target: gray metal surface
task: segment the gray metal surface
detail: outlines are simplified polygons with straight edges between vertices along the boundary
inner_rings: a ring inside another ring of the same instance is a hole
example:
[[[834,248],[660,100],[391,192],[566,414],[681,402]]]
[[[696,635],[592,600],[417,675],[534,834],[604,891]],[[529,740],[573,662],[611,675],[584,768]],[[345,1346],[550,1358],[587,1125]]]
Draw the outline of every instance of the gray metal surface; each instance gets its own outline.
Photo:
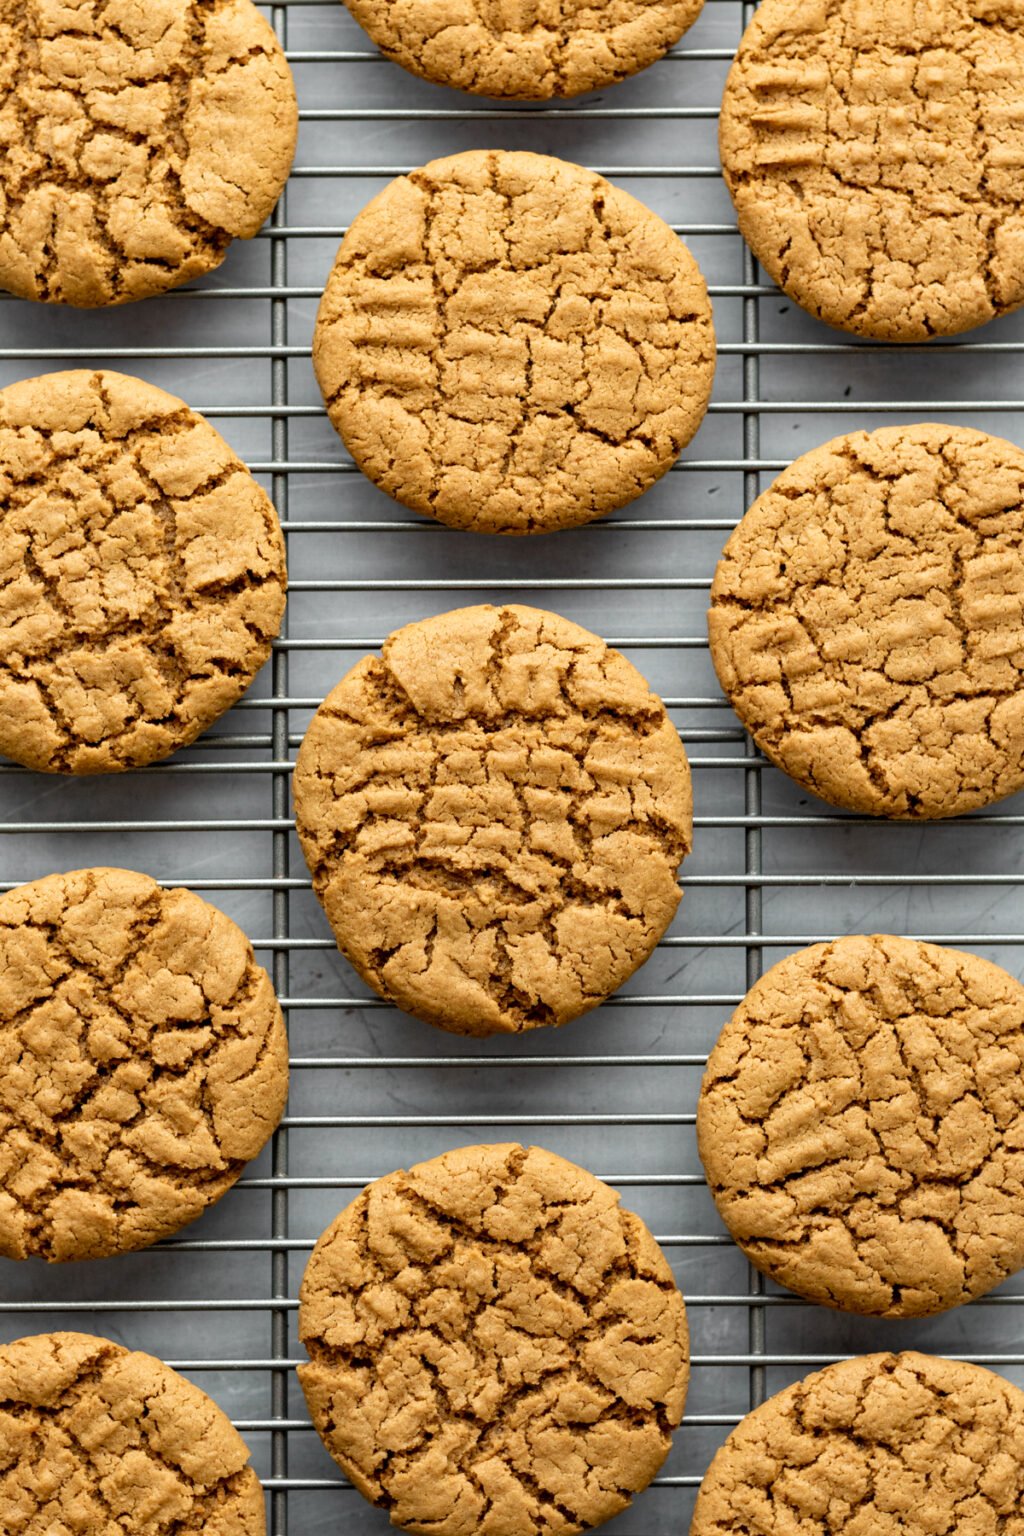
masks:
[[[1024,972],[1024,800],[959,822],[932,826],[879,825],[834,813],[761,764],[719,694],[707,653],[703,615],[712,567],[727,533],[773,470],[842,429],[915,419],[963,420],[1024,442],[1023,321],[1015,316],[959,343],[919,349],[854,346],[805,317],[760,278],[739,239],[717,164],[714,117],[748,5],[712,0],[675,55],[604,94],[551,108],[501,108],[421,83],[377,58],[338,0],[291,0],[268,11],[290,52],[304,114],[295,171],[272,225],[198,288],[109,313],[60,312],[0,299],[0,382],[79,363],[114,365],[178,392],[209,415],[272,491],[288,531],[291,586],[286,633],[249,697],[196,746],[132,778],[67,782],[0,766],[0,878],[7,884],[91,863],[118,863],[196,887],[245,926],[273,973],[289,1018],[294,1087],[284,1129],[233,1192],[178,1240],[114,1261],[62,1267],[0,1263],[0,1337],[72,1325],[157,1352],[209,1390],[244,1431],[269,1491],[272,1536],[383,1535],[388,1521],[345,1486],[308,1425],[296,1379],[295,1295],[313,1239],[367,1178],[478,1139],[532,1139],[580,1162],[618,1186],[663,1242],[689,1301],[695,1363],[687,1418],[657,1485],[607,1529],[619,1536],[673,1536],[686,1531],[695,1488],[715,1447],[751,1403],[820,1362],[880,1347],[913,1346],[989,1362],[1024,1386],[1024,1286],[1012,1281],[991,1298],[932,1322],[889,1324],[833,1315],[761,1286],[726,1238],[702,1183],[692,1127],[701,1064],[724,1018],[762,967],[798,945],[841,932],[880,929],[959,943]],[[694,762],[697,829],[680,915],[656,955],[615,1000],[561,1032],[479,1044],[439,1034],[374,1000],[336,953],[291,830],[288,773],[311,710],[345,669],[397,624],[462,603],[510,595],[552,607],[620,644],[668,701]],[[345,223],[390,176],[443,152],[487,146],[529,148],[584,162],[616,178],[678,228],[702,263],[714,300],[721,359],[710,416],[678,467],[640,501],[603,524],[539,539],[496,541],[416,522],[357,475],[322,413],[308,353],[317,300]]]

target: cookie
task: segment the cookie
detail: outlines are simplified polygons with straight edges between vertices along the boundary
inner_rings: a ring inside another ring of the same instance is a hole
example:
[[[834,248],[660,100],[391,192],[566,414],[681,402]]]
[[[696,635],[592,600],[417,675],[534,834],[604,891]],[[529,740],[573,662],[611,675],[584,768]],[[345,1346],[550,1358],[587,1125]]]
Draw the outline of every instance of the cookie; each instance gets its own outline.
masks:
[[[464,1147],[376,1181],[335,1219],[314,1248],[300,1290],[299,1333],[311,1360],[297,1369],[313,1421],[330,1453],[363,1496],[387,1510],[394,1526],[435,1536],[571,1536],[621,1512],[661,1467],[683,1413],[688,1377],[686,1310],[668,1263],[641,1220],[618,1206],[619,1195],[586,1171],[542,1149],[507,1145]]]
[[[196,0],[85,0],[75,4],[4,5],[0,30],[0,286],[23,298],[86,307],[114,305],[164,292],[220,266],[233,237],[252,238],[276,204],[292,163],[297,129],[297,105],[290,71],[272,29],[249,0],[226,0],[215,5]]]
[[[222,1410],[203,1392],[158,1359],[103,1338],[72,1332],[56,1332],[23,1338],[0,1348],[0,1528],[11,1536],[32,1533],[87,1533],[91,1536],[154,1536],[159,1533],[203,1532],[205,1536],[265,1536],[264,1497],[245,1444]]]
[[[286,579],[283,535],[269,499],[218,433],[182,401],[134,377],[80,370],[28,379],[0,391],[0,752],[35,770],[79,774],[118,771],[148,764],[191,742],[241,696],[268,656],[283,616]]]
[[[766,271],[794,301],[831,326],[884,341],[913,342],[964,331],[1024,303],[1024,121],[1019,107],[1024,86],[1024,14],[1013,0],[761,0],[727,79],[720,117],[720,156],[742,233]]]
[[[220,911],[184,889],[163,890],[147,876],[120,869],[97,868],[50,876],[0,896],[0,1254],[15,1260],[38,1255],[51,1261],[96,1258],[146,1247],[192,1221],[229,1189],[272,1133],[283,1111],[288,1085],[287,1040],[273,988],[243,932]]]
[[[399,6],[384,0],[345,0],[349,10],[385,56],[426,80],[489,97],[534,100],[570,97],[606,87],[641,70],[663,56],[693,24],[702,9],[703,0],[603,0],[583,8],[563,0],[544,7],[495,7],[486,0],[458,0],[440,10],[429,0],[407,0]]]
[[[757,982],[724,1029],[708,1061],[697,1110],[698,1144],[710,1191],[732,1237],[759,1269],[809,1300],[849,1311],[883,1317],[918,1317],[942,1311],[982,1295],[1024,1264],[1024,986],[1004,970],[971,954],[893,936],[849,936],[792,953]]]
[[[1024,1393],[983,1367],[912,1352],[866,1355],[832,1365],[783,1390],[746,1416],[714,1457],[698,1496],[689,1536],[731,1536],[735,1533],[799,1532],[801,1536],[932,1536],[939,1532],[1016,1533],[1024,1494]]]
[[[297,831],[321,902],[343,953],[372,987],[397,1007],[457,1034],[484,1035],[564,1023],[602,1002],[648,958],[680,902],[677,869],[691,847],[692,803],[687,756],[662,704],[631,664],[594,635],[555,614],[515,605],[464,608],[406,626],[385,640],[381,656],[363,658],[330,693],[315,715],[298,755],[294,779]]]
[[[340,248],[319,308],[313,344],[314,366],[331,421],[364,474],[403,505],[460,529],[522,535],[576,526],[631,502],[669,469],[704,417],[714,373],[715,344],[706,285],[692,256],[664,222],[626,193],[579,166],[527,152],[473,151],[436,161],[391,183],[355,218]]]
[[[924,424],[842,436],[796,460],[752,506],[726,545],[712,584],[709,629],[712,660],[725,693],[761,751],[805,788],[840,807],[867,814],[909,819],[953,816],[998,800],[1024,787],[1024,627],[1024,453],[1008,442],[966,428]]]

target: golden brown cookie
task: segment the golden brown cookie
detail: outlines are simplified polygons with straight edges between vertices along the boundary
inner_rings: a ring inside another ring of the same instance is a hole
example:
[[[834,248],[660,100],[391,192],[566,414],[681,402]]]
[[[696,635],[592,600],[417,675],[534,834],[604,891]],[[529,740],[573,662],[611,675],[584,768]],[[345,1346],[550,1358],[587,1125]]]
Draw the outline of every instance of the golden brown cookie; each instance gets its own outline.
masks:
[[[44,0],[25,5],[6,0],[0,8],[0,286],[23,298],[88,307],[118,304],[163,292],[219,266],[233,237],[253,237],[277,201],[292,163],[298,112],[290,71],[272,29],[249,0],[86,0],[70,5]]]
[[[923,424],[841,436],[796,460],[753,505],[729,539],[713,580],[709,621],[711,654],[720,682],[741,720],[765,755],[806,788],[834,804],[862,813],[906,819],[948,817],[985,805],[1024,787],[1024,628],[1024,453],[1004,440],[960,427]]]
[[[180,400],[138,379],[107,371],[78,370],[31,379],[0,389],[0,752],[35,770],[78,774],[108,772],[146,765],[189,743],[238,700],[268,656],[284,611],[286,578],[283,535],[269,499],[218,433]]]
[[[102,1257],[148,1246],[196,1218],[227,1191],[271,1135],[283,1111],[288,1085],[287,1040],[273,988],[243,932],[221,912],[186,889],[162,890],[147,875],[98,867],[45,878],[0,895],[0,1253],[15,1260],[37,1255],[53,1261]]]
[[[507,1145],[465,1147],[380,1179],[339,1215],[315,1245],[300,1291],[299,1333],[312,1359],[297,1370],[314,1423],[334,1459],[366,1498],[387,1509],[394,1526],[435,1536],[571,1536],[617,1515],[657,1474],[682,1416],[689,1374],[685,1306],[664,1255],[640,1219],[619,1207],[619,1196],[590,1173],[542,1149]]]
[[[887,1317],[916,1317],[938,1312],[980,1296],[1024,1264],[1024,986],[996,965],[959,951],[891,936],[849,936],[790,954],[757,982],[724,1029],[708,1061],[697,1110],[698,1145],[712,1196],[731,1235],[759,1270],[810,1300],[847,1311]]]
[[[371,986],[401,1009],[458,1034],[485,1035],[562,1024],[602,1002],[649,957],[680,901],[677,870],[691,846],[692,802],[687,756],[662,704],[630,662],[591,633],[549,612],[520,606],[478,606],[407,625],[351,670],[321,704],[303,741],[293,776],[297,829],[315,887],[343,953]]]
[[[968,329],[1024,303],[1024,118],[1020,106],[1024,80],[1024,12],[1014,0],[761,0],[727,79],[720,120],[720,147],[725,178],[736,205],[741,232],[768,273],[798,304],[831,325],[884,341],[919,341]]]
[[[702,422],[711,388],[716,356],[706,285],[691,254],[662,220],[623,191],[577,165],[529,153],[473,151],[436,161],[391,183],[355,218],[340,248],[320,305],[314,337],[314,364],[331,420],[364,474],[407,507],[459,528],[510,534],[544,532],[586,523],[635,499],[668,469]]]
[[[244,1442],[227,1417],[207,1395],[156,1358],[99,1337],[71,1332],[57,1332],[23,1338],[0,1348],[0,1528],[10,1536],[80,1533],[84,1536],[170,1536],[199,1531],[205,1536],[265,1536],[264,1496]]]
[[[939,1532],[1018,1536],[1024,1499],[1024,1393],[983,1367],[910,1352],[862,1356],[832,1365],[783,1390],[746,1416],[714,1457],[699,1493],[689,1536],[733,1536],[740,1532],[783,1536],[936,1536]]]
[[[427,80],[481,95],[526,100],[571,97],[610,85],[655,63],[690,28],[702,9],[702,0],[603,0],[583,6],[560,0],[544,6],[501,6],[489,0],[448,0],[442,7],[430,0],[345,0],[350,11],[386,57]]]

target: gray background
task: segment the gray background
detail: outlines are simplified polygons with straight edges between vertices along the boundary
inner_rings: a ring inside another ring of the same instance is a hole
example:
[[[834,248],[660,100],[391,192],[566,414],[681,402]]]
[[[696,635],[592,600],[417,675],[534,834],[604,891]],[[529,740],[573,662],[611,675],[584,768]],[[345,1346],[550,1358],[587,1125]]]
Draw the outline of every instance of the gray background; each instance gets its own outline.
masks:
[[[991,1298],[930,1322],[887,1324],[820,1311],[758,1285],[725,1236],[701,1181],[692,1124],[702,1058],[757,969],[810,939],[880,929],[961,942],[1021,973],[1020,800],[955,824],[875,825],[829,812],[752,755],[715,682],[705,643],[706,587],[726,533],[775,468],[842,429],[924,418],[970,422],[1024,442],[1018,375],[1024,323],[1014,316],[959,344],[914,350],[850,345],[761,285],[739,239],[717,164],[714,116],[744,17],[740,0],[712,0],[674,55],[608,92],[546,109],[496,106],[421,83],[379,59],[338,0],[296,0],[270,13],[292,57],[303,113],[296,168],[274,222],[197,288],[115,311],[78,314],[0,300],[0,380],[83,362],[123,368],[171,389],[208,414],[274,493],[288,530],[292,586],[284,638],[247,699],[196,746],[130,779],[59,781],[0,766],[0,875],[7,884],[90,863],[117,863],[194,886],[240,921],[273,971],[288,1012],[294,1077],[286,1128],[231,1195],[180,1238],[146,1254],[62,1268],[0,1262],[1,1337],[73,1325],[157,1352],[205,1387],[242,1428],[271,1490],[271,1532],[382,1534],[388,1521],[345,1486],[308,1425],[295,1379],[295,1298],[308,1248],[355,1188],[400,1164],[483,1138],[535,1140],[609,1178],[661,1238],[689,1302],[695,1362],[687,1418],[658,1483],[610,1527],[619,1536],[665,1536],[686,1531],[695,1488],[715,1447],[752,1401],[826,1360],[860,1351],[908,1345],[991,1362],[1024,1385],[1024,1288],[1013,1281]],[[654,957],[614,1001],[561,1032],[480,1044],[445,1036],[374,1001],[334,949],[289,829],[288,769],[314,704],[360,654],[400,623],[462,603],[510,596],[553,607],[622,646],[669,702],[694,764],[697,828],[678,920]],[[443,152],[489,146],[534,148],[604,170],[675,225],[701,261],[713,295],[721,358],[710,416],[678,467],[640,501],[601,525],[533,540],[492,540],[415,521],[356,474],[322,412],[308,353],[317,300],[345,223],[390,176]]]

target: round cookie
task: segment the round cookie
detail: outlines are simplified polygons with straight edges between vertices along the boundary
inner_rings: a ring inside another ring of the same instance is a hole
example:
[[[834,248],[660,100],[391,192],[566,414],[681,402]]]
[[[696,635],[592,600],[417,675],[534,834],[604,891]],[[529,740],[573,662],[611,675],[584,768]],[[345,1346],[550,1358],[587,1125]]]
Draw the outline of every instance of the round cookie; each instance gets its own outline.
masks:
[[[22,298],[87,307],[114,305],[164,292],[219,266],[233,237],[253,237],[277,202],[292,163],[297,129],[297,105],[290,71],[272,29],[249,0],[226,0],[213,6],[197,0],[88,0],[65,7],[53,4],[4,5],[0,33],[0,286]]]
[[[401,5],[382,0],[345,0],[349,10],[386,57],[428,81],[491,97],[531,100],[570,97],[603,88],[640,71],[663,56],[693,24],[702,9],[703,0],[604,0],[583,6],[560,0],[544,7],[498,7],[485,0],[463,0],[440,13],[430,0],[405,0]]]
[[[745,1417],[716,1454],[699,1491],[689,1536],[733,1536],[737,1532],[799,1532],[801,1536],[933,1536],[939,1532],[1016,1534],[1024,1492],[1024,1392],[980,1366],[909,1352],[852,1358],[818,1371],[774,1396]]]
[[[8,1533],[88,1532],[90,1536],[143,1536],[200,1531],[206,1536],[265,1536],[264,1496],[244,1442],[222,1410],[203,1392],[158,1359],[103,1338],[72,1332],[56,1332],[22,1338],[0,1349],[0,1527]]]
[[[199,1216],[231,1187],[274,1130],[283,1110],[288,1088],[287,1039],[273,988],[243,932],[220,911],[184,889],[162,890],[150,877],[124,870],[97,868],[50,876],[0,896],[0,1254],[16,1260],[36,1255],[54,1261],[104,1257],[149,1246]]]
[[[331,421],[364,474],[407,507],[460,529],[522,535],[576,526],[631,502],[669,469],[704,417],[714,373],[715,343],[706,285],[691,254],[662,220],[623,191],[578,166],[527,152],[473,151],[436,161],[391,183],[355,218],[339,250],[318,311],[313,350],[315,368]]]
[[[1024,303],[1024,136],[1018,107],[1024,70],[1024,17],[1016,0],[945,0],[940,4],[859,0],[762,0],[747,30],[727,80],[720,117],[720,146],[724,175],[737,209],[741,232],[764,268],[793,300],[830,325],[885,341],[912,342],[963,331]]]
[[[756,983],[724,1029],[708,1061],[697,1110],[698,1144],[710,1191],[731,1235],[758,1269],[811,1301],[872,1316],[917,1317],[939,1312],[981,1296],[1024,1264],[1024,986],[996,965],[969,954],[896,936],[850,936],[801,950],[776,964]]]
[[[602,1002],[649,957],[681,900],[677,870],[691,846],[692,802],[687,756],[661,702],[629,662],[591,633],[549,612],[520,606],[478,606],[407,625],[347,673],[316,712],[298,755],[294,779],[297,831],[321,902],[343,953],[372,987],[398,1007],[457,1034],[484,1035],[562,1024]]]
[[[320,1236],[300,1290],[299,1333],[311,1360],[297,1370],[313,1422],[331,1454],[364,1497],[387,1509],[394,1526],[438,1536],[532,1536],[541,1531],[571,1536],[615,1516],[655,1477],[683,1414],[688,1377],[688,1341],[684,1303],[663,1253],[639,1218],[618,1206],[619,1195],[584,1170],[542,1149],[507,1145],[465,1147],[373,1182]]]
[[[721,685],[743,723],[765,755],[812,793],[855,812],[906,819],[948,817],[988,804],[1024,787],[1024,630],[1024,452],[1003,440],[966,428],[924,424],[842,436],[795,461],[751,507],[726,545],[711,588],[710,651]]]
[[[141,767],[191,742],[240,697],[266,659],[283,617],[286,582],[284,540],[268,496],[217,432],[180,400],[134,377],[79,369],[22,381],[0,391],[0,752],[35,770],[81,774]]]

